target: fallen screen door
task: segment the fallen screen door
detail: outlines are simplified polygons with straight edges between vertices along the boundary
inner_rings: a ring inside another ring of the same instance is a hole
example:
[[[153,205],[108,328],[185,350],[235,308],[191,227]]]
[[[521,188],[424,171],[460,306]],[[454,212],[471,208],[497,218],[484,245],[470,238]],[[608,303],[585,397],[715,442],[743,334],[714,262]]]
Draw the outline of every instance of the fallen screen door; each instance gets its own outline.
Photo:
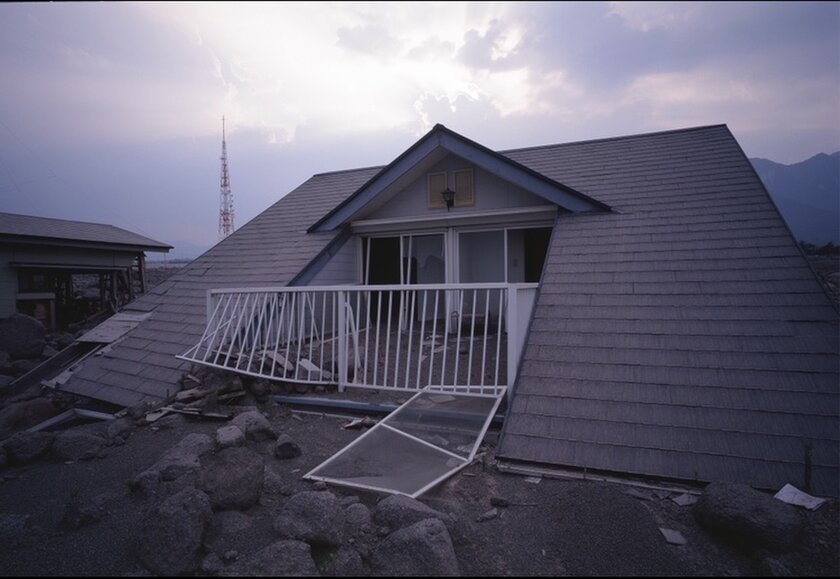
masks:
[[[428,386],[349,445],[305,475],[307,479],[320,480],[340,485],[417,497],[471,463],[505,393],[506,388],[499,388],[496,395],[465,394]]]

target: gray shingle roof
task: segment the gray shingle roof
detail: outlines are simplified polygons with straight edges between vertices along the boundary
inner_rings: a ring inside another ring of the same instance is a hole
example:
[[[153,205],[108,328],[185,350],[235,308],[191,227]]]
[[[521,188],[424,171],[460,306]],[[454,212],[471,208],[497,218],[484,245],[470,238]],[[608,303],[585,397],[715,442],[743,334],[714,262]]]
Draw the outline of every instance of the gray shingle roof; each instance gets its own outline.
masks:
[[[174,358],[198,341],[204,329],[206,291],[211,288],[286,285],[333,239],[334,233],[307,234],[305,229],[375,174],[380,168],[317,174],[173,276],[128,306],[129,310],[153,312],[150,318],[102,356],[88,359],[83,368],[65,386],[66,390],[115,404],[127,406],[160,400],[175,391],[177,381],[191,365]]]
[[[840,412],[837,311],[824,293],[736,141],[724,126],[508,152],[511,157],[614,207],[612,215],[560,215],[555,228],[521,370],[498,453],[509,460],[691,480],[733,480],[769,488],[805,483],[805,455],[810,452],[812,488],[817,493],[838,494],[838,416]]]
[[[652,134],[508,151],[505,156],[612,207],[612,213],[564,214],[557,219],[519,378],[497,453],[507,460],[690,480],[733,480],[770,488],[804,483],[806,454],[810,454],[812,489],[817,494],[838,494],[840,394],[837,315],[736,141],[724,125]],[[305,234],[305,229],[368,181],[380,168],[317,175],[130,307],[153,315],[104,356],[90,360],[68,386],[72,391],[124,405],[165,397],[188,365],[173,358],[198,340],[203,329],[205,290],[215,287],[286,284],[333,239],[334,233]]]
[[[168,251],[171,246],[146,237],[111,225],[4,213],[0,213],[0,237],[8,238],[34,238],[67,241],[73,241],[102,244],[136,247],[151,251]]]

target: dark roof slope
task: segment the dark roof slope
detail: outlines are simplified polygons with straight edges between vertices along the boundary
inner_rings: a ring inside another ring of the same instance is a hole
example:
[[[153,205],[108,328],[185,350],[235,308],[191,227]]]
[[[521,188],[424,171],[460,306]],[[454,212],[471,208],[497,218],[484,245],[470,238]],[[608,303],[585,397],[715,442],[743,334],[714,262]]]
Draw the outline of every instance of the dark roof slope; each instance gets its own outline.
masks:
[[[134,247],[152,251],[168,251],[172,246],[111,225],[4,213],[0,213],[0,236],[8,241],[13,238],[48,240],[85,242],[95,244],[102,244]]]
[[[810,475],[814,492],[837,495],[839,447],[838,313],[824,293],[736,141],[724,126],[508,152],[511,157],[613,206],[613,214],[560,215],[555,228],[520,374],[501,440],[499,456],[512,460],[698,481],[732,480],[775,489],[788,482],[802,486]]]
[[[84,366],[63,388],[72,392],[125,406],[161,400],[174,392],[177,381],[191,365],[175,358],[200,339],[205,325],[205,299],[207,289],[227,287],[286,286],[334,237],[335,233],[307,234],[305,229],[369,179],[380,168],[373,168],[316,175],[287,195],[170,278],[131,304],[126,309],[152,312],[150,318],[142,323],[123,340],[101,356],[88,359]]]

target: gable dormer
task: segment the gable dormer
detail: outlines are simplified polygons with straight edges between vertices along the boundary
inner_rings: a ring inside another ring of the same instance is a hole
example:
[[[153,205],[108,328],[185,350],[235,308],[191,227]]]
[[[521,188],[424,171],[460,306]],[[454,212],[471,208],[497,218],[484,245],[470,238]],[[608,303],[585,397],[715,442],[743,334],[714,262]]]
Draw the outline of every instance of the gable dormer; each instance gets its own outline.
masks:
[[[525,207],[552,206],[554,211],[582,212],[610,210],[607,206],[462,136],[441,125],[436,125],[431,131],[310,228],[310,232],[332,231],[359,221],[393,218],[430,219],[450,220]],[[444,185],[441,194],[448,190],[455,192],[452,206],[437,202],[434,190]],[[471,181],[472,191],[466,190]]]

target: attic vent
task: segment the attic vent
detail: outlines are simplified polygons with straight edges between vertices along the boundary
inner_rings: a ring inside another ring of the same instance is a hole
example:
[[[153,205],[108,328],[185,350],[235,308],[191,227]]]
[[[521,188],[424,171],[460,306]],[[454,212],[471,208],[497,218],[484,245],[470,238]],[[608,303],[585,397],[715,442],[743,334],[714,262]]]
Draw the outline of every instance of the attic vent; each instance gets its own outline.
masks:
[[[454,189],[455,193],[454,204],[455,207],[473,206],[475,204],[474,193],[473,169],[464,169],[462,170],[454,171]],[[448,180],[448,176],[446,172],[428,173],[428,184],[427,195],[428,205],[429,209],[445,208],[446,205],[441,194],[449,185]]]
[[[454,189],[456,193],[454,206],[471,206],[475,204],[474,193],[473,169],[470,169],[459,170],[454,172]]]
[[[427,195],[429,208],[445,208],[446,205],[441,194],[447,187],[447,172],[441,172],[439,173],[432,173],[428,174],[428,193]]]

